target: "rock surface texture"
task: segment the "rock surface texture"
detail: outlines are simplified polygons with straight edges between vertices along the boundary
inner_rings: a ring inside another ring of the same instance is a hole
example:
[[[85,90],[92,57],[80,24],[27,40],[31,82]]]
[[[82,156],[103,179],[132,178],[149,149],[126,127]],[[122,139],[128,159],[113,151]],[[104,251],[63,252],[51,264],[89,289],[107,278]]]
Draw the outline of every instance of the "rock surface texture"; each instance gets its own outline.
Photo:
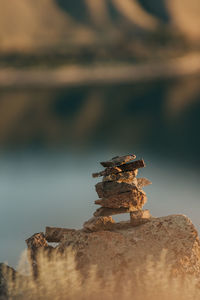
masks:
[[[58,248],[61,253],[70,246],[75,252],[79,269],[87,270],[89,265],[97,265],[100,272],[116,272],[132,266],[135,268],[141,267],[142,263],[146,263],[148,257],[151,256],[154,261],[158,261],[163,250],[167,249],[166,258],[167,265],[171,265],[174,273],[183,274],[189,273],[199,275],[200,273],[200,244],[197,232],[192,223],[185,215],[171,215],[166,217],[152,218],[146,223],[139,226],[133,227],[126,221],[124,227],[120,229],[114,228],[109,231],[102,230],[97,232],[93,232],[87,233],[82,230],[78,230],[65,237],[61,242]]]
[[[98,217],[94,217],[90,219],[83,224],[84,228],[92,232],[97,231],[103,230],[107,230],[112,229],[114,223],[115,223],[111,216],[100,216]]]

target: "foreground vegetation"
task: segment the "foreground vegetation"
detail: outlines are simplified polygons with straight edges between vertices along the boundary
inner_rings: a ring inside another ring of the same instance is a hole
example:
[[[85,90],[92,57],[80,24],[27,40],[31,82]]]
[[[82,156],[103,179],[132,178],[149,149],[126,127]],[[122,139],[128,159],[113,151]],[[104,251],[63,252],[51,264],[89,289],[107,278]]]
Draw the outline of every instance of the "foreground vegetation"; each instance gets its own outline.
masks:
[[[200,299],[200,291],[197,280],[193,275],[181,276],[173,273],[173,268],[165,263],[166,252],[162,253],[160,258],[157,262],[153,262],[151,258],[148,258],[144,265],[143,263],[140,269],[134,269],[134,261],[125,272],[120,271],[116,274],[104,274],[104,276],[99,277],[95,266],[91,267],[86,276],[80,273],[76,268],[74,256],[72,252],[68,252],[65,258],[56,256],[52,257],[50,262],[47,256],[39,255],[40,269],[39,275],[36,281],[31,275],[25,279],[19,274],[14,282],[10,279],[8,285],[8,289],[9,299],[22,299],[26,300],[45,299],[53,299],[57,300],[66,299],[129,299],[139,300],[142,299],[151,300],[162,299],[181,300]],[[24,271],[24,264],[21,263],[20,272]]]

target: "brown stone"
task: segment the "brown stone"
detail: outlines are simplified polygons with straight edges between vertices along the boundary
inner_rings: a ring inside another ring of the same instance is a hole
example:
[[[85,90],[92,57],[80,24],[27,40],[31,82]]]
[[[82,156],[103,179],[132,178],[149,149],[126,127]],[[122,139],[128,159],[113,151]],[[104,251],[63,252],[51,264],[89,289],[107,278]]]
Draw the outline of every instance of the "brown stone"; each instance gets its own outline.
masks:
[[[111,231],[86,232],[78,231],[66,240],[63,240],[58,249],[64,252],[68,247],[72,247],[77,254],[76,259],[78,269],[87,271],[90,265],[96,265],[99,271],[103,273],[117,272],[127,270],[127,268],[134,269],[142,268],[142,266],[146,267],[147,258],[151,257],[152,262],[158,262],[164,248],[166,251],[166,265],[173,268],[174,273],[185,274],[195,274],[200,277],[200,243],[197,232],[192,223],[185,215],[171,215],[166,217],[152,218],[146,223],[141,226],[118,229],[116,228]]]
[[[34,275],[35,279],[38,275],[38,268],[37,257],[38,251],[43,250],[49,254],[51,253],[51,252],[54,248],[51,246],[49,246],[46,240],[43,232],[41,232],[33,235],[29,238],[26,241],[26,242],[28,249],[29,259],[32,266],[33,277]]]
[[[147,200],[147,198],[144,192],[137,189],[134,189],[134,190],[118,194],[105,198],[100,199],[95,201],[95,204],[98,204],[102,206],[102,207],[113,208],[122,208],[120,207],[126,208],[130,208],[133,210],[141,209],[146,202]]]
[[[132,171],[136,169],[145,167],[145,165],[144,160],[139,160],[126,164],[122,165],[119,167],[109,167],[107,168],[103,171],[97,173],[93,173],[92,176],[95,177],[107,176],[111,174],[116,174],[120,172],[123,172]]]
[[[132,184],[130,184],[122,182],[108,181],[104,181],[106,182],[100,182],[95,185],[96,191],[98,195],[100,198],[107,197],[121,193],[133,190],[136,188],[136,185]]]
[[[145,164],[143,158],[142,160],[138,160],[127,164],[125,164],[121,166],[120,167],[122,171],[122,172],[133,171],[133,170],[145,167]]]
[[[130,222],[132,226],[137,226],[145,223],[149,221],[151,216],[149,210],[137,210],[139,211],[130,212]]]
[[[119,166],[124,164],[130,161],[135,159],[137,157],[134,155],[128,155],[124,156],[120,156],[122,157],[117,156],[108,161],[104,162],[99,163],[104,167],[110,167]]]
[[[103,181],[110,181],[125,182],[131,184],[135,184],[135,185],[137,184],[137,180],[136,177],[138,173],[138,169],[135,169],[135,170],[127,172],[122,172],[115,174],[111,174],[107,176],[105,176],[103,177]]]
[[[112,227],[115,222],[112,218],[113,217],[107,216],[101,216],[97,217],[94,217],[90,219],[83,224],[83,228],[89,231],[95,232],[96,231],[104,230],[108,230],[112,228]]]
[[[106,169],[102,171],[97,173],[93,173],[92,175],[95,179],[95,177],[107,176],[111,174],[116,174],[122,171],[121,170],[119,167],[113,167],[111,168],[106,168]]]
[[[51,242],[60,242],[65,234],[72,231],[76,231],[72,229],[63,228],[51,227],[46,227],[45,233],[45,237],[46,241]]]
[[[43,248],[49,247],[48,246],[48,244],[46,240],[43,232],[39,232],[41,233],[36,233],[29,238],[27,239],[26,240],[27,247],[30,249],[37,249],[42,247]]]
[[[139,189],[140,187],[140,189],[145,186],[152,184],[152,182],[145,178],[137,178],[137,185]]]
[[[114,208],[116,209],[112,208],[101,207],[99,208],[95,211],[93,215],[96,217],[101,216],[109,216],[113,215],[127,213],[129,213],[133,210],[130,208]]]

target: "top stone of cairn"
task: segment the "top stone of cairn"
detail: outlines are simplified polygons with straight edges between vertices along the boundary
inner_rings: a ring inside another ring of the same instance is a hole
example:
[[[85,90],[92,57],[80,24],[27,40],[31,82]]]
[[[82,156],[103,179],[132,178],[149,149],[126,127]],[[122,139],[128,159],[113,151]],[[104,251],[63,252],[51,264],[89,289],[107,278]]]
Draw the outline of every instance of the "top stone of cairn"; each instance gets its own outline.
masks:
[[[137,169],[145,167],[145,164],[143,159],[135,161],[126,163],[124,162],[123,164],[116,166],[110,167],[106,167],[105,170],[102,171],[97,173],[93,173],[92,175],[95,179],[95,177],[108,176],[112,174],[117,174],[121,172],[126,172],[133,171]]]
[[[122,157],[117,156],[112,158],[111,160],[103,162],[100,162],[103,167],[113,167],[122,165],[126,163],[135,159],[137,157],[134,155],[127,155],[125,156],[120,156]]]

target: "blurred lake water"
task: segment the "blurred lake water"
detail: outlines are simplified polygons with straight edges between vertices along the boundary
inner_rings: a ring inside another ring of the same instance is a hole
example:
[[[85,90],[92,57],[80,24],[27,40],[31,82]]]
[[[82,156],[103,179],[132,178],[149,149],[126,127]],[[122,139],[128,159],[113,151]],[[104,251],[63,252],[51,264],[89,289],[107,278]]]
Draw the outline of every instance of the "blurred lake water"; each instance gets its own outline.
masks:
[[[0,237],[1,241],[0,256],[0,261],[7,261],[9,265],[15,266],[23,249],[26,248],[25,239],[37,232],[44,231],[46,226],[56,226],[76,228],[80,228],[85,220],[91,217],[96,208],[94,202],[97,198],[94,186],[98,180],[92,178],[91,173],[102,169],[98,162],[122,154],[135,153],[138,158],[144,158],[147,165],[145,169],[139,171],[139,175],[149,178],[153,184],[145,188],[149,200],[145,207],[150,209],[153,216],[159,216],[178,213],[183,213],[190,217],[199,230],[199,202],[200,188],[199,181],[200,143],[199,139],[200,123],[200,91],[199,78],[183,78],[179,80],[167,81],[160,81],[127,85],[82,86],[70,88],[54,89],[50,88],[42,89],[0,89],[0,197],[1,201],[0,220]]]

